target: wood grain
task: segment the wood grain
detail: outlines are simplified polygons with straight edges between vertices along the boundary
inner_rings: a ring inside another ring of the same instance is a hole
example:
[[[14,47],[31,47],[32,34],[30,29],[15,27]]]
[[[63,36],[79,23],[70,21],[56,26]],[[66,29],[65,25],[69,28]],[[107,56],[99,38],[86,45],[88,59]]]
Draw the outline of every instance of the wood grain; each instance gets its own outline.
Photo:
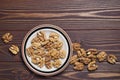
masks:
[[[68,19],[77,20],[81,19],[84,20],[118,20],[119,22],[120,16],[119,17],[120,9],[111,9],[103,10],[99,9],[101,10],[97,9],[99,10],[91,10],[81,11],[83,10],[77,11],[72,10],[68,11],[63,11],[65,12],[61,11],[53,11],[47,12],[49,11],[45,12],[37,11],[32,11],[32,13],[29,9],[28,11],[26,10],[27,11],[17,10],[15,11],[9,10],[2,11],[1,10],[0,15],[4,15],[0,17],[1,20],[7,20],[5,19],[10,20],[16,20],[14,21],[18,20],[16,21],[21,20],[32,20],[30,19],[35,20],[33,19],[37,20],[42,19],[40,20],[45,19],[51,19],[49,20],[53,19],[57,19],[57,20],[61,19],[68,20]],[[107,15],[108,13],[112,13],[108,15]],[[116,13],[118,14],[115,14]]]
[[[108,65],[110,66],[108,69],[107,64],[103,64],[104,66],[104,67],[101,65],[98,66],[100,67],[97,71],[93,72],[88,72],[85,68],[85,70],[81,72],[82,71],[72,71],[74,70],[70,67],[72,66],[70,66],[63,72],[58,75],[51,77],[45,77],[39,76],[35,74],[34,74],[30,71],[29,70],[23,63],[16,62],[12,63],[14,62],[1,62],[0,65],[1,65],[0,68],[0,79],[9,80],[10,77],[11,80],[15,79],[16,80],[28,80],[28,79],[32,80],[32,79],[36,80],[53,79],[60,79],[58,80],[64,79],[68,79],[66,80],[73,79],[78,79],[76,80],[83,79],[81,80],[89,79],[91,80],[96,79],[100,79],[104,78],[106,80],[112,80],[114,79],[119,80],[119,78],[120,74],[118,70],[114,70],[113,68],[117,68],[115,69],[119,68],[120,64],[114,65],[112,66]],[[104,74],[109,74],[107,75],[102,75]],[[7,71],[7,75],[6,73]],[[96,75],[98,76],[95,76]]]
[[[62,80],[60,79],[67,80],[120,80],[120,0],[36,0],[38,1],[32,0],[1,0],[0,3],[0,36],[1,38],[4,33],[8,32],[12,33],[14,36],[13,41],[12,41],[8,44],[4,44],[0,38],[0,80],[46,80],[44,79],[51,80],[49,79],[56,80]],[[21,48],[21,44],[24,37],[27,32],[31,29],[40,24],[53,24],[61,27],[62,28],[68,33],[70,37],[73,42],[80,42],[83,48],[87,49],[90,48],[96,48],[100,50],[106,51],[109,54],[114,54],[118,57],[118,61],[115,66],[107,63],[108,62],[97,63],[99,67],[95,72],[88,72],[86,68],[86,66],[84,71],[75,71],[73,70],[71,65],[69,65],[65,71],[60,74],[57,75],[52,77],[45,77],[37,75],[32,72],[27,68],[22,60],[21,54],[21,50],[18,55],[12,55],[7,49],[11,46],[9,45],[15,44],[19,46],[19,48]]]
[[[78,41],[76,42],[81,42],[83,48],[87,49],[90,48],[98,48],[96,49],[107,51],[110,55],[110,53],[114,53],[117,57],[118,55],[118,61],[120,61],[120,57],[119,59],[120,55],[119,56],[120,49],[120,37],[117,37],[119,36],[115,34],[120,34],[120,31],[118,30],[98,30],[100,31],[96,30],[84,30],[78,31],[80,30],[76,31],[78,30],[72,31],[73,30],[68,31],[70,30],[65,31],[68,33],[72,41],[74,42]],[[1,39],[0,42],[0,52],[3,54],[0,54],[1,58],[0,57],[0,61],[7,61],[5,60],[12,61],[21,61],[21,53],[18,53],[20,54],[14,57],[13,56],[15,55],[11,55],[11,54],[8,50],[8,48],[11,46],[9,45],[16,44],[21,48],[22,41],[24,37],[24,35],[28,32],[26,31],[6,31],[7,32],[11,32],[9,33],[14,34],[14,38],[13,41],[8,44],[4,44]],[[2,31],[1,30],[0,35],[1,35],[5,33],[5,31]]]

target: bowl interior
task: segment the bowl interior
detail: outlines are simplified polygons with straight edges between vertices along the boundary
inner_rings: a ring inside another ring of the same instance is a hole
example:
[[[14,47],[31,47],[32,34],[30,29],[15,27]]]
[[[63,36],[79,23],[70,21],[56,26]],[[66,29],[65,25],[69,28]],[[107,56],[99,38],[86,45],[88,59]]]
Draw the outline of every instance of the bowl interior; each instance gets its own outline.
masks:
[[[58,34],[59,34],[59,40],[63,42],[63,45],[62,50],[65,50],[66,52],[66,57],[64,59],[60,59],[62,63],[61,67],[62,66],[64,66],[62,65],[66,62],[68,55],[69,57],[69,43],[68,43],[66,38],[65,38],[63,34],[62,34],[58,31],[54,29],[49,28],[45,28],[43,29],[39,29],[32,33],[28,38],[25,45],[25,51],[26,49],[31,46],[31,42],[34,37],[36,36],[39,31],[44,31],[46,33],[46,37],[49,38],[49,34],[52,32],[54,32]],[[51,72],[57,70],[57,68],[52,67],[51,69],[47,69],[45,66],[41,68],[40,67],[36,65],[31,62],[31,57],[28,56],[26,50],[25,52],[26,56],[27,60],[28,60],[29,64],[38,70],[42,71],[43,72]]]

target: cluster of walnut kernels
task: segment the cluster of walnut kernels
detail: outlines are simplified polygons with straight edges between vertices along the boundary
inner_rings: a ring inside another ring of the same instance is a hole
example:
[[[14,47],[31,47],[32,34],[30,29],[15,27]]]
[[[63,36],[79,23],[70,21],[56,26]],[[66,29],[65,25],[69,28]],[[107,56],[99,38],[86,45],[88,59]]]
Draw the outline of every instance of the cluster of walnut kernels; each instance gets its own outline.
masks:
[[[13,36],[11,33],[5,33],[2,37],[3,42],[5,43],[9,43],[11,40],[12,42]],[[11,45],[9,49],[9,51],[13,54],[17,54],[19,51],[19,49],[17,45]]]
[[[59,40],[59,35],[56,33],[50,33],[49,38],[49,39],[46,38],[45,33],[46,32],[40,31],[35,38],[32,39],[31,44],[32,44],[28,49],[27,47],[27,52],[28,56],[32,57],[31,58],[31,62],[37,65],[41,68],[42,68],[45,64],[46,68],[51,69],[52,67],[59,68],[61,64],[62,64],[61,59],[64,59],[66,57],[66,53],[65,50],[62,50],[63,43],[60,41]],[[98,65],[96,63],[97,61],[100,62],[106,61],[112,64],[115,64],[117,60],[117,57],[116,56],[112,54],[108,54],[104,51],[99,51],[96,49],[90,49],[86,50],[83,48],[80,47],[82,46],[78,43],[73,43],[73,48],[75,52],[76,50],[77,54],[76,54],[71,57],[70,64],[73,64],[74,65],[74,69],[77,70],[83,70],[85,65],[87,65],[87,69],[90,71],[96,70],[98,67]],[[13,39],[13,35],[10,33],[5,33],[2,37],[3,42],[5,43],[9,43]],[[17,45],[11,45],[9,49],[9,51],[13,54],[17,54],[19,51],[19,49]]]
[[[112,64],[115,64],[117,60],[116,56],[112,54],[108,54],[104,51],[99,51],[96,49],[90,49],[86,50],[83,48],[80,47],[82,46],[78,43],[73,43],[73,50],[77,52],[77,54],[76,54],[71,57],[70,64],[73,64],[75,66],[73,68],[76,70],[83,70],[85,65],[87,65],[87,69],[90,71],[96,70],[98,67],[98,65],[96,63],[97,61],[100,62],[106,61]]]
[[[31,47],[30,45],[26,50],[29,57],[31,57],[31,62],[36,65],[40,67],[41,69],[44,65],[47,69],[51,69],[52,67],[57,68],[59,68],[60,67],[62,63],[61,60],[65,58],[66,57],[66,53],[65,50],[62,49],[63,45],[63,44],[59,39],[59,35],[57,33],[53,32],[50,33],[48,38],[46,38],[46,33],[43,31],[39,31],[41,32],[38,32],[36,36],[32,39],[31,43]]]

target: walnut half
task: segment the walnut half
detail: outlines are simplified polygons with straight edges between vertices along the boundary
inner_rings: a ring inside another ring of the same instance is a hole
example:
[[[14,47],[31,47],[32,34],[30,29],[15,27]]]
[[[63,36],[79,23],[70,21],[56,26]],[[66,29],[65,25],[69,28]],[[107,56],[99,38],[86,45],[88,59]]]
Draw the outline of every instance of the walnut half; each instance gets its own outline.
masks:
[[[14,54],[16,54],[20,51],[19,50],[18,46],[14,45],[12,45],[9,49],[10,52]]]
[[[14,36],[10,33],[5,33],[2,37],[2,39],[4,43],[8,43],[8,42],[12,41],[13,37]]]
[[[111,54],[109,54],[107,58],[107,61],[112,64],[115,64],[117,60],[117,57],[115,55]]]
[[[96,61],[93,61],[89,63],[88,66],[88,70],[91,71],[95,70],[99,67],[96,65]]]
[[[53,65],[55,68],[59,68],[62,63],[60,59],[56,59],[53,63]]]
[[[73,50],[75,51],[79,50],[81,46],[80,43],[73,43]]]
[[[70,64],[73,64],[78,61],[78,59],[77,55],[73,55],[70,60]]]
[[[80,71],[84,69],[84,64],[80,62],[75,62],[74,67],[75,70],[80,70]]]
[[[107,53],[103,51],[101,52],[98,54],[97,53],[97,57],[100,62],[105,60],[107,56]]]

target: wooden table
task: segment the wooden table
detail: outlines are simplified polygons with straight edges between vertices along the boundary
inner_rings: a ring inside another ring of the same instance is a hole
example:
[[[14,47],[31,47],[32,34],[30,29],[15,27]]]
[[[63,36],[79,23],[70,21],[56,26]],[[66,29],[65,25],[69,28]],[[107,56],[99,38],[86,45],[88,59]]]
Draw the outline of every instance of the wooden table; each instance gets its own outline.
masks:
[[[4,44],[1,39],[0,42],[0,80],[36,80],[53,79],[58,80],[56,79],[63,80],[76,80],[74,79],[81,80],[120,80],[120,0],[1,0],[0,3],[0,38],[4,33],[8,32],[13,33],[14,37],[13,41],[8,44]],[[88,72],[87,69],[86,69],[82,71],[75,71],[73,70],[71,65],[67,67],[67,69],[63,72],[62,73],[52,77],[43,77],[35,74],[28,69],[25,65],[23,61],[21,56],[21,52],[19,52],[19,54],[15,56],[11,54],[8,50],[11,44],[15,44],[21,47],[21,44],[24,37],[27,32],[34,27],[40,24],[47,24],[53,24],[59,26],[65,30],[69,35],[72,41],[75,42],[81,42],[83,48],[87,49],[90,48],[96,48],[100,50],[106,51],[108,54],[112,53],[116,55],[118,58],[118,62],[114,65],[109,64],[106,62],[98,63],[99,67],[97,71],[93,72]]]

